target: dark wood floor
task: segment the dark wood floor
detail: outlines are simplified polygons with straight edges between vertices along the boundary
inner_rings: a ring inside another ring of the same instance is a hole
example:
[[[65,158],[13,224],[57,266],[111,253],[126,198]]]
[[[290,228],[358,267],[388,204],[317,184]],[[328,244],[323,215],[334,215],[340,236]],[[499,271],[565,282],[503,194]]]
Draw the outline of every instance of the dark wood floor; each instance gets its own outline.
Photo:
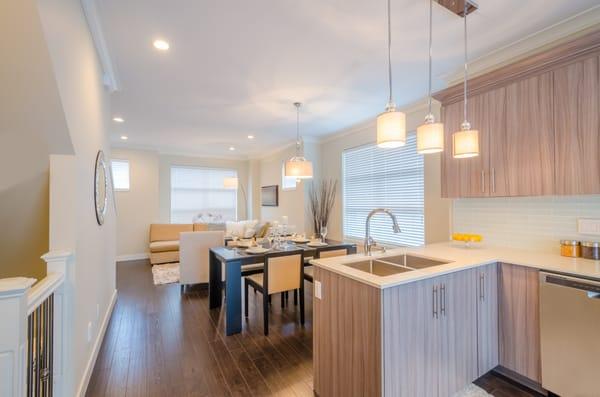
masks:
[[[197,288],[181,296],[178,284],[154,286],[148,261],[123,262],[117,265],[118,299],[87,390],[87,396],[252,396],[274,395],[287,396],[312,396],[312,284],[306,283],[306,323],[303,329],[298,323],[299,315],[290,296],[288,307],[281,309],[279,297],[273,297],[269,337],[262,334],[262,295],[250,293],[250,314],[241,334],[228,337],[224,336],[224,314],[220,309],[208,310],[208,291]],[[514,396],[525,397],[532,395],[517,388],[502,378],[489,373],[476,383],[498,397]]]

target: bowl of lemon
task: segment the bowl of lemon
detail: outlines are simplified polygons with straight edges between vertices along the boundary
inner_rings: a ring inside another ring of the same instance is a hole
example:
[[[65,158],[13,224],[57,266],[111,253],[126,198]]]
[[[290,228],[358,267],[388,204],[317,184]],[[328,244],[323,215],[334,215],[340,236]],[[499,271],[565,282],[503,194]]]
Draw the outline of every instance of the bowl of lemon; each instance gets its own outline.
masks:
[[[483,239],[481,235],[477,234],[455,233],[452,236],[452,240],[465,247],[468,248],[475,246],[477,246],[481,243]]]

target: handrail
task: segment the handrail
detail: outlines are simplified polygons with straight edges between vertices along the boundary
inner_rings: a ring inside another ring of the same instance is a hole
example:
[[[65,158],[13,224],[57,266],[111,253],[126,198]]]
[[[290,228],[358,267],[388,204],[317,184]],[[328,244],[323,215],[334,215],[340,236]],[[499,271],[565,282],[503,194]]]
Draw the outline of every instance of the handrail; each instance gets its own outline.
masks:
[[[28,305],[27,314],[30,314],[63,284],[65,277],[63,273],[48,273],[46,277],[29,289],[27,293],[27,299]]]

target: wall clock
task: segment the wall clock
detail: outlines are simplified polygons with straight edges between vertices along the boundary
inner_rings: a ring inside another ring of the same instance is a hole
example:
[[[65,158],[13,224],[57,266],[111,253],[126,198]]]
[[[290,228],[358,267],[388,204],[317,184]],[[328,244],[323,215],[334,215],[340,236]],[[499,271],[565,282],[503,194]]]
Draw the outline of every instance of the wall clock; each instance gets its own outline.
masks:
[[[108,193],[108,173],[107,166],[103,151],[101,149],[96,156],[94,183],[94,197],[96,218],[99,225],[102,225],[107,211]]]

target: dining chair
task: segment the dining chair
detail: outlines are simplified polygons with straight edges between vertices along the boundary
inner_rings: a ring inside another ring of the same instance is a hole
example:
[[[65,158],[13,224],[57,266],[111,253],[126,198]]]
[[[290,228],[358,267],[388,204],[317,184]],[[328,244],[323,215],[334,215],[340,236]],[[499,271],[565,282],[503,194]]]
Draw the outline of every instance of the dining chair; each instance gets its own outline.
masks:
[[[303,261],[304,250],[275,252],[265,255],[264,264],[264,272],[259,274],[255,274],[244,277],[245,315],[248,318],[248,288],[251,286],[263,294],[263,303],[264,335],[268,335],[269,304],[270,296],[277,293],[282,293],[282,300],[286,292],[300,290],[300,321],[303,326],[305,319],[303,276],[304,272]]]
[[[349,247],[341,248],[334,246],[325,247],[317,248],[315,254],[315,259],[333,257],[349,255]],[[313,282],[314,275],[314,271],[313,266],[307,266],[304,270],[304,279],[310,282]]]

